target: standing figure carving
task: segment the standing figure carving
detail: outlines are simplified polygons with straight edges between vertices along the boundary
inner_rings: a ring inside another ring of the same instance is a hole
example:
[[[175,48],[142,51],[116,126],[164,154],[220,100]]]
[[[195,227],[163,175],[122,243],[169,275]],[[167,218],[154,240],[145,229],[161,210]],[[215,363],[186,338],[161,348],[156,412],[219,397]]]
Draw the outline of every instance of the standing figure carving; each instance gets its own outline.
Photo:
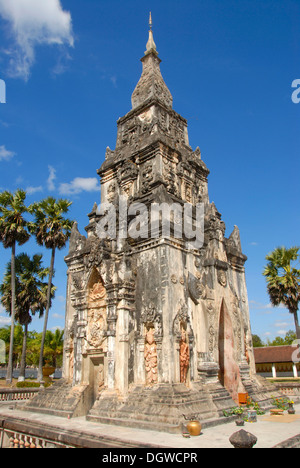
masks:
[[[156,343],[154,339],[153,333],[155,332],[151,328],[146,335],[146,341],[145,345],[144,354],[146,374],[146,382],[148,386],[156,384],[158,379],[157,370],[157,348]]]
[[[185,329],[184,331],[183,329],[182,331],[179,350],[180,356],[180,382],[182,383],[186,383],[187,377],[187,373],[189,365],[190,359],[190,355],[189,346],[187,342]]]

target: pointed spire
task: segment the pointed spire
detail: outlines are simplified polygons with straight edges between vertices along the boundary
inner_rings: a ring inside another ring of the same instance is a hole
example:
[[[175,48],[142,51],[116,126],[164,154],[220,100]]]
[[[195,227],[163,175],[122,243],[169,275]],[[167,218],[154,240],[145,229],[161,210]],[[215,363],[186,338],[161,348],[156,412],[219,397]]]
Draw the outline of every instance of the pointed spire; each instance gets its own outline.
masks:
[[[143,104],[152,100],[158,101],[165,106],[169,108],[172,108],[173,99],[171,94],[165,83],[161,74],[160,67],[161,60],[160,60],[153,37],[152,24],[152,16],[150,11],[149,22],[149,38],[146,47],[145,53],[141,60],[143,64],[143,71],[139,81],[132,95],[132,108],[134,109]]]
[[[149,38],[146,47],[145,55],[149,53],[154,52],[155,54],[159,54],[158,53],[156,49],[156,45],[154,41],[152,27],[152,16],[150,11],[149,20]]]

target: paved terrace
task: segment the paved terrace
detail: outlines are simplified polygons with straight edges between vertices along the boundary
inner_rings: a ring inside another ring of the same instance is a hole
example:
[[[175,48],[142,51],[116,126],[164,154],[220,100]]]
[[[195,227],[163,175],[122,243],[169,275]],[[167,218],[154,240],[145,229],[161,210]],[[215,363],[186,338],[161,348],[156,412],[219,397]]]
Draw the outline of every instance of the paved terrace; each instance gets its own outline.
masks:
[[[211,448],[233,448],[229,441],[229,437],[235,432],[241,429],[233,422],[203,429],[200,436],[185,438],[180,434],[173,434],[101,424],[88,421],[83,417],[68,419],[55,416],[23,411],[19,409],[9,409],[8,404],[0,404],[0,421],[17,421],[27,428],[36,426],[43,427],[45,433],[57,433],[72,434],[72,437],[78,438],[82,437],[93,438],[97,447],[110,448],[116,447],[151,448],[177,448],[188,449]],[[257,418],[257,423],[245,423],[243,429],[255,435],[259,439],[254,448],[272,448],[285,442],[284,449],[291,446],[300,448],[300,404],[295,404],[296,415],[271,416],[267,413]]]

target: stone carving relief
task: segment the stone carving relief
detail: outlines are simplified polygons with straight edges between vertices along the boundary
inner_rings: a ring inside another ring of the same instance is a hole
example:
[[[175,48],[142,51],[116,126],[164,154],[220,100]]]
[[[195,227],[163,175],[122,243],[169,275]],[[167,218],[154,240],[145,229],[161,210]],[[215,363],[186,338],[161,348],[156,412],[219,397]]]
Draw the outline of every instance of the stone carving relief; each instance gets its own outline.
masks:
[[[69,244],[69,254],[75,252],[81,251],[84,247],[86,243],[86,239],[85,236],[81,235],[78,229],[78,223],[74,222],[71,232],[71,234]]]
[[[107,201],[111,203],[113,202],[116,196],[117,188],[115,182],[112,182],[109,186],[107,190]]]
[[[166,183],[167,191],[178,196],[179,194],[178,184],[176,179],[176,167],[175,163],[171,161],[165,160],[164,163],[163,172],[163,176]]]
[[[182,383],[186,383],[187,378],[187,374],[190,360],[190,355],[189,346],[187,342],[186,330],[182,329],[181,335],[180,346],[179,344],[180,365],[180,382]]]
[[[239,306],[239,301],[237,296],[235,296],[232,301],[231,305],[232,315],[232,324],[235,337],[236,347],[236,356],[238,360],[241,358],[242,352],[242,331],[241,327],[242,319]]]
[[[88,318],[86,338],[87,342],[91,348],[97,349],[101,346],[103,342],[106,337],[107,319],[106,304],[106,290],[100,277],[97,282],[93,284],[89,290],[88,297]]]
[[[104,364],[101,363],[99,366],[98,379],[98,400],[100,397],[100,393],[102,389],[103,391],[104,385]]]
[[[96,242],[92,244],[91,250],[89,254],[85,256],[84,261],[85,267],[89,270],[93,267],[99,267],[101,263],[103,258],[103,254],[100,246],[98,242]]]
[[[147,331],[145,341],[144,355],[146,375],[146,384],[149,386],[156,384],[158,380],[157,365],[157,347],[156,343],[154,339],[154,331],[155,330],[151,329]]]
[[[221,286],[226,287],[227,285],[227,278],[226,274],[224,270],[218,270],[217,275],[218,281]]]
[[[189,337],[189,340],[193,339],[193,332],[191,328],[190,319],[187,305],[182,301],[184,300],[180,300],[179,303],[176,316],[175,317],[173,323],[173,333],[177,340],[180,340],[182,336],[182,329],[184,328]]]
[[[205,285],[203,283],[199,274],[198,274],[196,278],[194,275],[189,272],[188,277],[188,290],[191,298],[196,305],[199,304],[199,300],[201,299],[205,299],[207,294]]]
[[[146,164],[142,171],[142,186],[141,190],[143,194],[148,192],[150,189],[150,185],[153,180],[153,171],[152,164],[150,163],[148,164]]]
[[[84,288],[84,284],[83,275],[81,272],[75,272],[77,273],[72,273],[71,278],[72,278],[72,282],[75,289],[75,290],[79,291],[83,289]]]
[[[109,159],[114,157],[114,151],[109,148],[109,146],[106,148],[105,159]]]
[[[214,350],[216,339],[216,334],[215,329],[217,329],[216,326],[216,317],[214,304],[210,301],[208,301],[206,305],[206,310],[208,314],[208,332],[209,330],[208,337],[208,350],[211,354]]]
[[[118,172],[117,178],[118,182],[122,184],[123,183],[127,181],[131,181],[135,180],[138,174],[138,170],[136,164],[132,161],[128,160],[130,161],[127,161],[123,164],[122,165]]]
[[[149,329],[150,327],[154,327],[154,331],[156,336],[158,337],[162,336],[162,317],[161,315],[154,306],[150,302],[149,306],[144,309],[141,315],[142,325]]]

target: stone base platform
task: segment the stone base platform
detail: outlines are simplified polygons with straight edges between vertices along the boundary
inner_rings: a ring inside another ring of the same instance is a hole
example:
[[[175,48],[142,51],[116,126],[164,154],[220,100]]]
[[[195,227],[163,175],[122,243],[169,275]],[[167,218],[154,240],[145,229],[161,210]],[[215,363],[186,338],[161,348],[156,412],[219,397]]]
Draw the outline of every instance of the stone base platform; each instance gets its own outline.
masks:
[[[235,405],[228,392],[220,385],[215,389],[215,393],[210,393],[199,383],[194,383],[189,389],[183,384],[160,384],[156,385],[151,388],[146,388],[142,386],[137,386],[130,392],[126,398],[119,399],[117,394],[104,391],[94,405],[87,415],[87,420],[107,424],[111,424],[130,427],[138,427],[153,430],[172,433],[182,433],[182,425],[188,422],[183,415],[187,416],[195,414],[200,421],[203,427],[219,424],[223,422],[227,422],[223,416],[223,409],[228,409]]]
[[[117,392],[104,389],[97,400],[93,402],[93,389],[88,385],[73,386],[62,378],[52,386],[42,390],[19,409],[68,418],[84,416],[88,421],[124,427],[140,428],[169,433],[181,433],[183,428],[187,423],[183,415],[188,416],[195,414],[204,428],[229,422],[230,418],[224,418],[223,413],[236,405],[229,393],[218,381],[204,383],[200,382],[194,382],[188,387],[184,384],[158,384],[152,387],[137,386],[131,389],[127,396],[120,396]],[[267,410],[272,406],[272,397],[282,396],[275,387],[264,379],[256,377],[256,379],[243,379],[243,384],[251,399],[259,404],[261,408]]]
[[[24,405],[20,409],[28,411],[53,415],[63,417],[77,417],[86,415],[92,404],[92,391],[89,386],[84,385],[78,386],[73,386],[63,379],[61,379],[50,387],[40,390],[38,394],[36,395]]]

